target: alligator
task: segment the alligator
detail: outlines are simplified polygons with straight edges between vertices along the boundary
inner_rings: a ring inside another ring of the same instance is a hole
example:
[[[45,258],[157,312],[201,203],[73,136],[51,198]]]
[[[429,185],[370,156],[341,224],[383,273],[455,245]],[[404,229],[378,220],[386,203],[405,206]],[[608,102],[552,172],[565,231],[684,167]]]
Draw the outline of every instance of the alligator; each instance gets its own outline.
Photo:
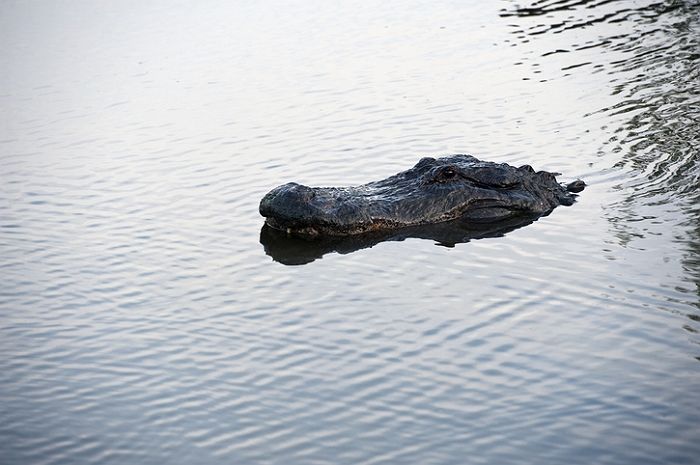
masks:
[[[585,182],[577,180],[565,186],[557,182],[555,173],[536,171],[529,165],[515,167],[508,164],[481,161],[470,155],[460,154],[440,158],[424,157],[412,168],[381,180],[353,187],[324,187],[314,188],[291,182],[277,187],[265,195],[260,203],[259,210],[269,227],[294,235],[309,238],[356,235],[443,223],[458,219],[470,223],[498,222],[519,216],[536,217],[546,215],[559,205],[573,205],[577,193],[584,189]]]

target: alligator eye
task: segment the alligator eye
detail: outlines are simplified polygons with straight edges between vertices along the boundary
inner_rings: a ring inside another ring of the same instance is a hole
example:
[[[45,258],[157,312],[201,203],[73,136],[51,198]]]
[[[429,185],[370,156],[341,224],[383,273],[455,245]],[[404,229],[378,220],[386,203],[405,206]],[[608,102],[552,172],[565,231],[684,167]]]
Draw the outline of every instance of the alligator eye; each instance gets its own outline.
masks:
[[[443,167],[434,171],[433,175],[429,178],[428,183],[446,183],[459,178],[460,174],[458,170],[452,167]]]

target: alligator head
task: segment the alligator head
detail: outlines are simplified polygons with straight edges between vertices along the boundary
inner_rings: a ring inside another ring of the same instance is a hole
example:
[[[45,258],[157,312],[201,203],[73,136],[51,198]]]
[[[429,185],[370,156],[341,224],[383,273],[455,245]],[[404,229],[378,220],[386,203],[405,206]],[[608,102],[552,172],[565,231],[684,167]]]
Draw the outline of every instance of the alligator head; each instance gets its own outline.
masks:
[[[423,158],[412,168],[385,179],[358,186],[337,188],[331,187],[313,188],[295,183],[290,183],[277,187],[263,197],[260,204],[260,212],[270,227],[300,236],[342,236],[447,222],[458,219],[474,222],[496,222],[519,216],[540,216],[548,213],[558,205],[571,205],[584,184],[580,180],[565,187],[557,182],[554,174],[544,171],[537,172],[528,165],[516,167],[506,164],[481,161],[470,155],[455,155],[441,158]]]

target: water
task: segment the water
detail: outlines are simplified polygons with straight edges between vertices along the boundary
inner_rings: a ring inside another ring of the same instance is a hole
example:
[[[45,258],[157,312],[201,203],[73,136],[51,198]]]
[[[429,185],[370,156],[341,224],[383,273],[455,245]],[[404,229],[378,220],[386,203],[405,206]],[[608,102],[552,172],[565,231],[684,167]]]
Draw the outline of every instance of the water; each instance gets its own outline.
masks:
[[[700,139],[700,5],[694,1],[564,1],[532,2],[386,2],[362,5],[350,2],[69,2],[4,2],[0,8],[0,273],[0,464],[157,464],[161,463],[390,464],[536,463],[541,464],[688,464],[700,461],[700,211],[698,150]],[[507,234],[446,247],[418,238],[320,254],[300,266],[287,266],[269,257],[260,241],[259,199],[273,186],[292,180],[310,185],[348,185],[372,181],[412,166],[421,156],[468,152],[484,159],[561,172],[563,181],[582,177],[589,185],[575,204]]]

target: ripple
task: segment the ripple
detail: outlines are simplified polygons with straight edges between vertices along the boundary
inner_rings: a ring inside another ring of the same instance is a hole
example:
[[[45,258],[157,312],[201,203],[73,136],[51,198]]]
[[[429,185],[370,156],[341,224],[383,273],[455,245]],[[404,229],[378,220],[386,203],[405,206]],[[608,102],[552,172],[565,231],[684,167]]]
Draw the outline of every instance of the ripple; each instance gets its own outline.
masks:
[[[402,9],[391,3],[360,9],[351,4],[237,5],[218,3],[186,9],[153,5],[120,12],[86,3],[54,8],[47,4],[3,4],[0,22],[7,72],[0,77],[5,118],[0,129],[0,273],[0,452],[4,463],[422,463],[684,463],[697,457],[698,282],[697,191],[697,19],[694,2],[583,2],[571,0],[498,5],[413,5]],[[420,239],[381,243],[351,254],[331,254],[300,268],[275,264],[261,248],[258,201],[272,187],[290,180],[315,185],[356,185],[397,173],[424,156],[459,152],[563,173],[562,179],[582,177],[589,185],[573,207],[558,209],[524,228],[448,248]]]

